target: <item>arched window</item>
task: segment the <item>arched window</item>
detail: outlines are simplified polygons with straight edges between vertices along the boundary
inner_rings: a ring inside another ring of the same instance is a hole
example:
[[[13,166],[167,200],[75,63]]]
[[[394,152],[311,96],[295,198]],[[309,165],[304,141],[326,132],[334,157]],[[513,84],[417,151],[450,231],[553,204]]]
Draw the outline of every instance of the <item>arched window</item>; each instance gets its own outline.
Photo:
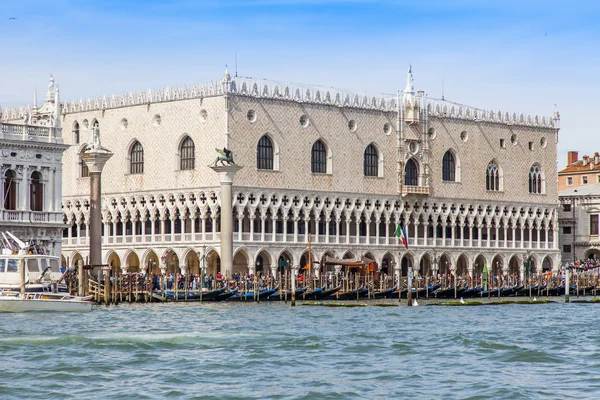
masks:
[[[312,173],[327,173],[327,151],[325,146],[322,141],[318,140],[313,144],[312,149],[311,163],[312,167]]]
[[[89,177],[89,169],[85,161],[81,160],[80,161],[80,177],[84,178]]]
[[[13,170],[7,170],[4,177],[4,190],[3,194],[4,198],[4,209],[9,210],[17,210],[17,197],[16,176],[16,172]]]
[[[535,164],[530,168],[529,175],[529,193],[533,193],[540,194],[542,193],[542,183],[541,170],[539,165]]]
[[[80,130],[79,123],[76,121],[75,120],[73,127],[73,140],[74,144],[79,144],[80,142]]]
[[[488,164],[486,171],[486,190],[491,191],[500,191],[500,175],[498,166],[496,162],[493,161]]]
[[[180,170],[191,170],[195,169],[195,145],[193,140],[188,136],[183,141],[180,148]],[[142,153],[142,162],[143,160],[143,151]],[[143,166],[142,171],[143,173]]]
[[[142,174],[144,171],[144,153],[143,148],[140,142],[137,140],[131,148],[130,155],[130,174]]]
[[[43,189],[42,176],[39,171],[34,171],[31,176],[30,189],[30,209],[33,211],[43,211]]]
[[[442,177],[443,181],[456,181],[456,165],[454,156],[449,150],[444,154],[443,158],[442,173]]]
[[[408,186],[418,186],[418,169],[416,164],[414,160],[413,159],[409,159],[406,163],[405,170],[405,175],[404,184]]]
[[[263,135],[260,139],[257,146],[257,169],[270,170],[274,170],[274,148],[272,140],[266,135]]]
[[[365,149],[364,156],[364,176],[375,176],[375,177],[379,176],[379,155],[376,147],[372,143]]]

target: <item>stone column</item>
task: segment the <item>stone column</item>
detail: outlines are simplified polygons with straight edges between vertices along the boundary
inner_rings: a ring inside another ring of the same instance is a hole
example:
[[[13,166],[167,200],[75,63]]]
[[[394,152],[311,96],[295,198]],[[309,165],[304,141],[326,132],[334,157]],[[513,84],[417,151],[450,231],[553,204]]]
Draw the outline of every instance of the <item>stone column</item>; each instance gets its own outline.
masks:
[[[99,146],[97,147],[93,147],[80,154],[80,159],[85,162],[89,170],[90,182],[90,206],[89,243],[90,265],[94,266],[98,266],[102,264],[102,217],[101,210],[102,206],[101,199],[101,174],[105,164],[114,155],[110,151]],[[108,269],[105,273],[109,273]]]
[[[21,179],[21,202],[20,207],[21,205],[21,210],[25,211],[29,210],[29,180],[30,182],[29,173],[29,169],[26,164],[23,168],[23,175]]]
[[[209,166],[214,171],[219,174],[221,189],[220,199],[221,203],[220,238],[220,248],[221,270],[226,276],[231,277],[233,270],[233,221],[232,198],[232,187],[234,176],[242,167],[237,165],[218,166]]]

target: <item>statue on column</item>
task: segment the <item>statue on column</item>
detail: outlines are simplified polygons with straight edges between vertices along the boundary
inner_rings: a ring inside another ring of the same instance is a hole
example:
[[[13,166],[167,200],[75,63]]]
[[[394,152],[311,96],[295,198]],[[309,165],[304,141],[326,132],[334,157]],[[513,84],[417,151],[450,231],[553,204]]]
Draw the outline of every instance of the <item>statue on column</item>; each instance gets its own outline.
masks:
[[[223,167],[227,162],[227,165],[235,165],[235,163],[233,157],[232,151],[225,147],[222,149],[215,148],[216,152],[219,154],[212,165],[216,166],[219,161]]]

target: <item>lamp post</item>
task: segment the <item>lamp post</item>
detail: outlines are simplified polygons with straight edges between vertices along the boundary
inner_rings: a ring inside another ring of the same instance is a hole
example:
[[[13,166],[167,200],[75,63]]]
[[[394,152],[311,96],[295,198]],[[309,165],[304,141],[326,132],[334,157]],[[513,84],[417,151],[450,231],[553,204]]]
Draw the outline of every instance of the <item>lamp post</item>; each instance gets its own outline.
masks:
[[[452,265],[450,266],[452,274],[454,278],[454,297],[456,300],[457,296],[457,283],[456,270],[456,266],[452,266]]]
[[[203,297],[203,288],[205,279],[206,261],[206,247],[205,244],[202,248],[202,252],[201,257],[199,253],[199,260],[201,259],[202,261],[200,277],[200,283],[199,288],[200,296],[200,300],[202,303]]]
[[[437,277],[438,263],[438,261],[436,253],[434,253],[433,264],[434,286],[435,285]]]
[[[395,261],[391,261],[391,265],[393,268],[394,272],[395,280],[397,283],[396,285],[398,290],[399,296],[399,303],[401,300],[401,293],[400,274],[400,266],[396,264],[396,262]]]
[[[531,278],[531,274],[530,276],[531,270],[531,259],[530,252],[528,249],[524,258],[524,267],[526,271],[527,276],[527,280],[529,288],[529,297],[531,298],[532,297]]]

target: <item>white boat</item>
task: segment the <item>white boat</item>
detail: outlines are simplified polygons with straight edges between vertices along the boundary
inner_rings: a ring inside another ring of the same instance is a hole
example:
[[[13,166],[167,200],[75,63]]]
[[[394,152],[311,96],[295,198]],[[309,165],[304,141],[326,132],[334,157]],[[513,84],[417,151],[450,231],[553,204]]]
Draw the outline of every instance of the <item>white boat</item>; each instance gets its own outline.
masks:
[[[0,256],[0,312],[52,311],[63,312],[88,312],[92,310],[91,296],[81,297],[70,295],[65,286],[59,284],[63,277],[59,268],[60,257],[50,255],[45,251],[29,244],[21,241],[13,235],[7,232],[17,246],[12,245],[6,235],[2,234],[4,247]],[[19,250],[15,249],[18,245]]]
[[[0,292],[0,312],[18,312],[41,311],[70,312],[90,312],[92,308],[91,298],[85,298],[59,293],[25,293],[24,295],[16,292]]]

